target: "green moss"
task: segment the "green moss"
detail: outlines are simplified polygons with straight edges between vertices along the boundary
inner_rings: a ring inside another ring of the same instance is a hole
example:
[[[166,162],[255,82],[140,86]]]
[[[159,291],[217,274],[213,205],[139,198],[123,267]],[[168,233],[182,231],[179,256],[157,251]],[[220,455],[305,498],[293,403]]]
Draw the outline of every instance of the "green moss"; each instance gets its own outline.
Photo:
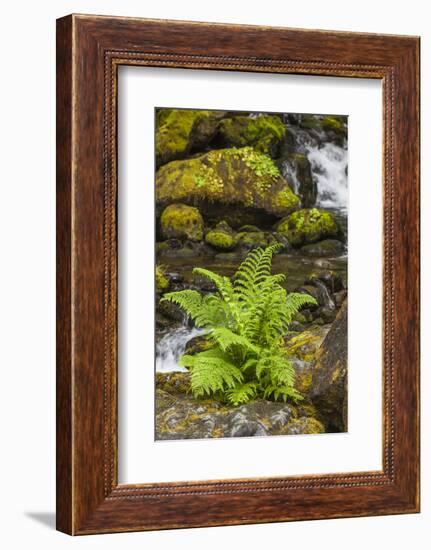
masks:
[[[210,231],[206,234],[205,239],[206,243],[218,249],[224,250],[228,250],[232,249],[235,245],[235,240],[233,236],[229,233],[225,231],[215,229]]]
[[[235,240],[237,245],[244,246],[248,249],[251,249],[259,247],[265,247],[278,241],[276,239],[270,232],[256,231],[258,232],[241,232],[237,233]]]
[[[346,117],[340,116],[324,116],[322,119],[322,128],[326,131],[332,131],[338,134],[345,134],[345,125]]]
[[[236,147],[253,146],[255,150],[267,154],[272,154],[284,138],[286,133],[286,129],[280,118],[276,116],[271,116],[263,115],[256,117],[238,116],[222,120],[220,124],[219,131],[227,145]]]
[[[300,206],[300,199],[289,189],[291,188],[286,188],[281,191],[274,196],[274,203],[277,208],[281,209],[292,210]]]
[[[304,209],[297,211],[285,218],[279,223],[277,228],[278,232],[285,234],[289,242],[294,246],[300,246],[311,243],[317,242],[324,239],[340,237],[340,228],[335,218],[332,213],[314,208],[312,209]]]
[[[183,204],[172,204],[163,211],[160,221],[162,237],[167,238],[185,238],[194,241],[200,241],[203,237],[203,220],[198,208],[188,206]]]
[[[218,124],[219,114],[213,111],[181,109],[158,109],[156,115],[156,156],[157,164],[160,165],[175,159],[184,157],[193,146],[198,144],[202,145],[214,132]]]
[[[320,434],[325,432],[325,429],[322,423],[317,420],[318,419],[312,418],[307,418],[306,421],[306,428],[303,433],[306,434]]]
[[[184,202],[189,204],[214,203],[241,205],[247,207],[261,209],[271,214],[282,216],[292,211],[299,206],[299,199],[294,194],[274,163],[268,156],[258,152],[250,147],[238,148],[215,150],[191,159],[174,161],[162,166],[156,173],[156,197],[159,204],[164,204],[174,201]]]
[[[156,293],[161,294],[166,291],[169,287],[169,281],[167,277],[166,278],[166,274],[164,266],[162,266],[158,264],[157,266],[156,264],[155,275]]]
[[[181,372],[172,372],[166,373],[156,372],[156,389],[162,390],[171,394],[180,393],[190,393],[190,377],[189,373]]]

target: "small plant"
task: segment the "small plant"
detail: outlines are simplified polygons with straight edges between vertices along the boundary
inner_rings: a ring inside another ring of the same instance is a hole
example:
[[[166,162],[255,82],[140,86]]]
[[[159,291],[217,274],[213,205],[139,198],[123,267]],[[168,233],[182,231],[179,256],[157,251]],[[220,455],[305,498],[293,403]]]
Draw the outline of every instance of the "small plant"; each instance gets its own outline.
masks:
[[[295,375],[293,367],[287,356],[284,344],[284,337],[294,316],[303,305],[317,303],[311,296],[298,293],[287,294],[280,283],[286,278],[283,274],[271,275],[272,255],[281,248],[281,244],[274,244],[264,249],[260,248],[251,251],[239,267],[232,281],[228,277],[219,275],[207,269],[195,268],[194,272],[208,279],[216,285],[217,294],[203,295],[195,290],[186,290],[165,294],[163,299],[177,304],[192,318],[196,326],[207,330],[208,337],[212,345],[211,349],[191,355],[183,355],[179,363],[191,371],[191,391],[195,397],[214,396],[224,400],[233,405],[243,404],[259,396],[266,398],[300,400],[301,396],[294,388]]]

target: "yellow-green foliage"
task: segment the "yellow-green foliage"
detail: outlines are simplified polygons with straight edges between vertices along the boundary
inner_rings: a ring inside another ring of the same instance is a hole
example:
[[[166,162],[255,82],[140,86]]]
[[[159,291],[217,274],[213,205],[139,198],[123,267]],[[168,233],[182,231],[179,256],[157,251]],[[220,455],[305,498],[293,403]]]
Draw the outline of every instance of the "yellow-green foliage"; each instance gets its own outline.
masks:
[[[301,246],[305,244],[313,243],[324,239],[335,238],[340,235],[340,228],[333,214],[329,212],[315,208],[311,209],[304,209],[297,211],[282,220],[277,228],[278,232],[285,234],[289,242],[294,246]]]
[[[236,272],[233,283],[228,277],[197,267],[194,272],[209,279],[217,288],[217,294],[203,295],[193,289],[165,294],[163,299],[176,303],[192,318],[196,326],[206,329],[208,340],[214,344],[212,348],[192,355],[184,354],[179,363],[188,368],[191,374],[191,388],[195,397],[214,395],[234,405],[245,403],[258,396],[276,399],[301,399],[301,395],[294,389],[295,373],[284,346],[284,339],[294,315],[304,305],[317,303],[310,295],[295,293],[287,294],[280,283],[285,279],[283,274],[271,275],[272,256],[280,249],[280,245],[272,245],[265,249],[258,248],[249,253]]]
[[[232,234],[226,231],[219,229],[213,229],[208,232],[205,237],[206,243],[218,249],[224,250],[228,250],[232,249],[235,245],[235,240]]]
[[[199,125],[202,124],[201,132],[208,133],[211,129],[204,127],[209,125],[212,120],[216,126],[217,112],[201,110],[175,109],[159,109],[156,116],[156,158],[158,164],[162,164],[174,159],[183,157],[188,151],[193,144],[194,135]]]
[[[322,119],[322,128],[326,131],[332,131],[338,134],[343,134],[345,131],[345,125],[344,121],[347,119],[345,117],[335,116],[324,116]]]
[[[257,117],[237,116],[225,119],[221,121],[219,129],[220,133],[223,137],[226,144],[230,146],[240,147],[251,146],[256,150],[266,154],[271,154],[285,137],[286,129],[280,118],[276,116],[269,116],[263,115]]]
[[[185,238],[194,241],[200,241],[203,237],[203,228],[204,224],[202,216],[197,208],[181,204],[172,204],[165,208],[160,219],[161,232],[163,237],[167,239],[172,238]]]
[[[158,202],[163,203],[174,201],[186,202],[192,204],[197,204],[201,201],[212,202],[219,202],[223,204],[239,204],[249,207],[260,208],[274,215],[283,216],[298,208],[300,202],[298,197],[291,191],[287,181],[281,176],[277,167],[268,156],[258,152],[250,147],[215,150],[191,159],[173,161],[161,167],[156,173],[156,197]]]
[[[155,276],[156,292],[160,294],[166,291],[169,287],[169,281],[166,275],[165,267],[157,263],[155,271]]]

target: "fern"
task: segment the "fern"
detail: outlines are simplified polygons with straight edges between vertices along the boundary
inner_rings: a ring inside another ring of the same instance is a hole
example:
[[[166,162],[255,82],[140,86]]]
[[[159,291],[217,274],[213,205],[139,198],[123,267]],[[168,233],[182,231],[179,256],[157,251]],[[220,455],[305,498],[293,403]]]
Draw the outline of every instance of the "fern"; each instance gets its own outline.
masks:
[[[215,294],[203,296],[198,291],[186,290],[164,294],[162,300],[175,303],[189,315],[197,327],[206,329],[209,338],[213,344],[213,348],[193,355],[184,355],[179,363],[191,371],[191,388],[195,397],[217,395],[234,405],[245,403],[259,396],[266,398],[300,400],[302,396],[294,389],[295,375],[293,367],[285,353],[283,339],[287,332],[294,316],[304,305],[317,303],[312,296],[296,293],[287,294],[281,284],[286,277],[282,274],[271,274],[273,255],[281,249],[281,244],[274,244],[264,249],[258,248],[250,252],[235,274],[233,280],[203,268],[195,268],[193,272],[206,278],[215,284],[217,290]]]

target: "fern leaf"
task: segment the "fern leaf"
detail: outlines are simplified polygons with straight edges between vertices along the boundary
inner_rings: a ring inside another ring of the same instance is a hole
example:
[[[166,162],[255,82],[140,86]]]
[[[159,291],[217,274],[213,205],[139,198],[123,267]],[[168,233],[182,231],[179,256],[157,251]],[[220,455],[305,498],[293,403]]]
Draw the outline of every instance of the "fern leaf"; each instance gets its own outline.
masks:
[[[232,389],[227,391],[226,394],[228,402],[233,405],[236,406],[247,403],[251,400],[256,397],[258,386],[255,382],[249,382],[244,384],[238,385]]]
[[[240,370],[234,364],[230,362],[229,356],[217,348],[198,353],[192,356],[188,355],[184,355],[180,360],[180,365],[189,368],[191,373],[191,387],[194,397],[200,397],[213,394],[219,391],[224,392],[235,387],[236,384],[243,382],[243,376]]]

